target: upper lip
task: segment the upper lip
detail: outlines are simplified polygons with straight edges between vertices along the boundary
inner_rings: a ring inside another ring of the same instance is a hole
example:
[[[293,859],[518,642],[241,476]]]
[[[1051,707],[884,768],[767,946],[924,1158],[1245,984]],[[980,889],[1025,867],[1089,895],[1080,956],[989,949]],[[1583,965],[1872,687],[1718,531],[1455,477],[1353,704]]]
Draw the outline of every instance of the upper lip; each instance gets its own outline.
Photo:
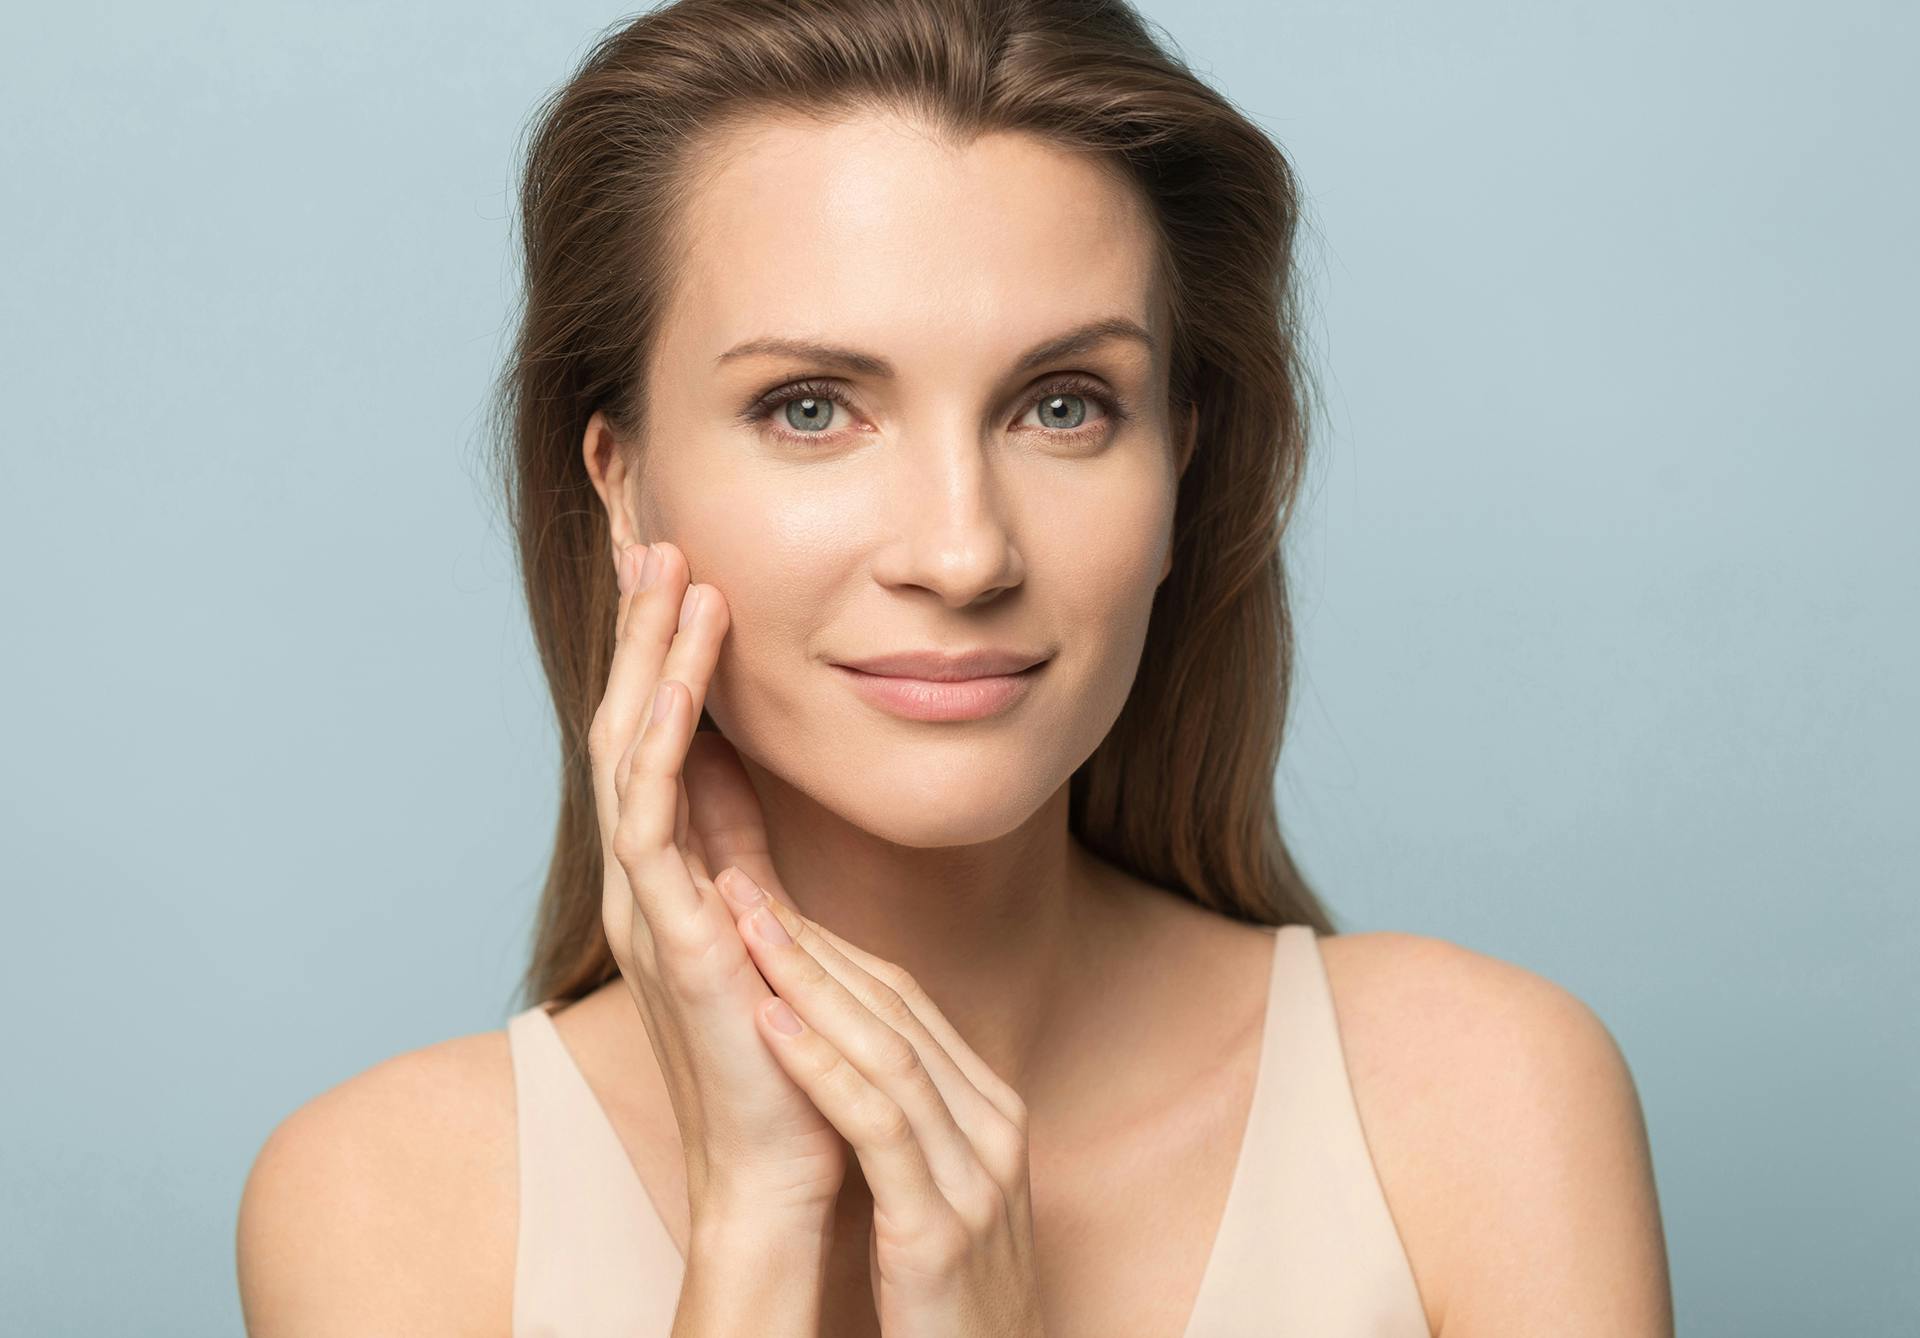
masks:
[[[957,653],[934,650],[899,652],[858,659],[836,661],[843,666],[873,674],[936,681],[955,681],[1020,672],[1049,658],[1046,654],[987,647]]]

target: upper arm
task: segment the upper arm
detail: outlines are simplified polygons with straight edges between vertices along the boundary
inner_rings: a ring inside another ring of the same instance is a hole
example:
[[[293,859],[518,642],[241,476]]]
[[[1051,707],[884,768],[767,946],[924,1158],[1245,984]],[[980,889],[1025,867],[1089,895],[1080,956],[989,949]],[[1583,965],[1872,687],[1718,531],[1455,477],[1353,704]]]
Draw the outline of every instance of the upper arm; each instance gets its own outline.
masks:
[[[1340,1010],[1362,1112],[1410,1252],[1423,1260],[1422,1290],[1434,1289],[1437,1338],[1492,1338],[1549,1332],[1567,1338],[1597,1335],[1663,1338],[1673,1332],[1667,1262],[1643,1113],[1626,1059],[1597,1014],[1569,991],[1521,967],[1436,939],[1404,934],[1367,934],[1376,944],[1348,954],[1346,1004]]]
[[[382,1333],[454,1335],[506,1334],[510,1323],[512,1226],[516,1207],[512,1193],[510,1067],[504,1130],[499,1106],[503,1036],[462,1038],[390,1059],[301,1106],[275,1128],[256,1156],[241,1197],[236,1232],[238,1281],[249,1338],[330,1338]]]

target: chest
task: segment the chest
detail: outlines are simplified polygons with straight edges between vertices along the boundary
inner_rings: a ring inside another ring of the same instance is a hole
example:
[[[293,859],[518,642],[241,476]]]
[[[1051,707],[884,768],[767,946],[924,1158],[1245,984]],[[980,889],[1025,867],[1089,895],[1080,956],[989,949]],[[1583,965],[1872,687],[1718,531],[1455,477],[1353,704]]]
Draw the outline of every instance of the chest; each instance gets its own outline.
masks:
[[[1034,1130],[1030,1157],[1038,1280],[1049,1338],[1185,1338],[1240,1158],[1254,1078],[1252,1054],[1235,1057],[1153,1120],[1100,1137]],[[878,1338],[866,1247],[867,1217],[856,1207],[837,1223],[822,1311],[822,1332],[854,1338]]]

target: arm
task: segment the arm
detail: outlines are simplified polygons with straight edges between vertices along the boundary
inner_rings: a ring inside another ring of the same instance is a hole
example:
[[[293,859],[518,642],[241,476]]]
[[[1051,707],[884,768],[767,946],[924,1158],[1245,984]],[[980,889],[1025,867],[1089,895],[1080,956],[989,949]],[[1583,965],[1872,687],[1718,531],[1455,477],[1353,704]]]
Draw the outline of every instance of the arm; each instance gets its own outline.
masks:
[[[450,1040],[389,1059],[306,1103],[277,1126],[258,1153],[241,1197],[236,1234],[238,1285],[248,1338],[364,1338],[370,1334],[408,1334],[431,1338],[503,1338],[510,1326],[516,1222],[504,1206],[516,1202],[512,1077],[502,1032]],[[697,1216],[672,1338],[812,1337],[817,1330],[829,1227],[823,1220],[792,1223],[717,1211]]]
[[[695,1222],[671,1338],[816,1338],[819,1324],[830,1241],[830,1226],[785,1228],[740,1215]]]
[[[238,1283],[246,1331],[250,1338],[329,1338],[376,1333],[487,1335],[504,1334],[511,1309],[512,1226],[498,1210],[503,1194],[511,1195],[512,1161],[501,1164],[499,1133],[473,1121],[500,1102],[474,1103],[470,1068],[457,1061],[464,1039],[388,1060],[313,1099],[283,1120],[257,1154],[240,1201],[236,1235]],[[437,1101],[428,1089],[443,1084]]]
[[[1362,1108],[1427,1300],[1436,1338],[1503,1338],[1548,1333],[1564,1338],[1668,1338],[1673,1332],[1669,1276],[1649,1144],[1638,1095],[1623,1054],[1596,1014],[1569,991],[1523,968],[1438,939],[1383,933],[1358,935],[1330,958],[1358,1091],[1372,1098]]]
[[[1489,1338],[1551,1331],[1569,1338],[1608,1335],[1666,1338],[1673,1334],[1669,1276],[1648,1138],[1635,1086],[1623,1055],[1598,1017],[1572,996],[1550,988],[1506,1024],[1513,1029],[1511,1053],[1482,1055],[1489,1077],[1473,1243],[1477,1263],[1454,1288],[1441,1338]]]

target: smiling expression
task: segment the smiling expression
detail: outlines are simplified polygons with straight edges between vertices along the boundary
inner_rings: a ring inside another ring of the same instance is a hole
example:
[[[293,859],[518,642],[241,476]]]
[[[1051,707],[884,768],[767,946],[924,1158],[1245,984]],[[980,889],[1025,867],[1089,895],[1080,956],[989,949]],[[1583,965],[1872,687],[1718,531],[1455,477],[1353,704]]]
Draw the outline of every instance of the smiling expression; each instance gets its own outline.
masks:
[[[905,121],[873,114],[841,122],[766,119],[729,131],[718,154],[704,154],[686,217],[688,245],[647,371],[645,447],[627,489],[638,535],[671,539],[686,552],[693,579],[717,587],[729,602],[732,623],[705,706],[742,754],[863,828],[907,846],[965,845],[1010,831],[1055,793],[1107,734],[1134,684],[1156,589],[1168,570],[1178,468],[1166,397],[1169,334],[1146,201],[1116,170],[1027,134],[991,134],[958,148]],[[1018,686],[859,683],[840,663],[898,651],[981,649],[1045,654]]]

